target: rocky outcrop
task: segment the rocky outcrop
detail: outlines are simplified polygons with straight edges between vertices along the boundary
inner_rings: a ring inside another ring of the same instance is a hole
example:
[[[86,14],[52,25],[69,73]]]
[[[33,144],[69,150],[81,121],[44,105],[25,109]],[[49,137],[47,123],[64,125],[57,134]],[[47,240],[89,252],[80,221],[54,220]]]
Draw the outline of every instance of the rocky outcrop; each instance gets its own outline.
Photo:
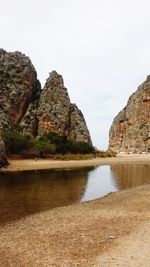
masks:
[[[148,76],[145,82],[139,86],[137,90],[129,99],[126,107],[118,114],[114,120],[109,133],[109,149],[119,152],[130,152],[135,153],[150,152],[150,76]]]
[[[69,96],[67,90],[64,86],[64,84],[62,76],[60,75],[55,71],[53,71],[50,75],[46,82],[46,83],[41,93],[38,111],[37,110],[38,126],[38,134],[41,135],[48,132],[55,132],[62,136],[65,135],[66,126],[69,118],[70,101]]]
[[[42,135],[48,132],[55,132],[61,136],[65,136],[69,140],[79,142],[91,143],[91,139],[84,117],[82,113],[75,104],[71,104],[69,96],[67,90],[64,85],[63,77],[55,71],[53,71],[48,78],[44,87],[41,93],[38,110],[37,109],[38,131],[38,135]]]
[[[91,144],[91,140],[89,132],[83,115],[82,113],[75,104],[72,104],[70,105],[69,118],[66,129],[66,133],[68,140],[72,141],[76,140],[79,142],[85,142]]]
[[[27,110],[29,105],[34,99],[39,89],[39,83],[37,79],[37,74],[34,67],[31,62],[30,59],[23,54],[19,52],[15,52],[9,53],[2,49],[0,49],[0,133],[7,130],[13,127],[17,127]],[[5,149],[3,143],[2,134],[0,134],[0,162],[3,162],[5,158]]]
[[[79,142],[83,142],[91,144],[91,139],[83,115],[76,105],[70,103],[70,99],[66,88],[65,88],[62,76],[55,71],[51,72],[42,91],[40,83],[37,79],[37,73],[29,58],[20,52],[7,52],[0,48],[0,166],[6,163],[5,148],[2,136],[4,131],[12,129],[16,129],[22,132],[22,133],[31,135],[35,137],[40,136],[48,132],[56,132],[59,136],[64,136],[69,140]]]
[[[1,95],[0,102],[0,106],[3,110],[4,113],[6,113],[9,120],[13,125],[17,125],[19,123],[26,112],[29,105],[32,100],[36,94],[38,81],[37,80],[37,75],[34,67],[31,62],[29,58],[19,52],[9,53],[2,49],[0,51],[0,97]]]
[[[0,132],[0,167],[7,166],[8,164],[6,157],[5,145],[4,144],[2,136],[2,132]]]

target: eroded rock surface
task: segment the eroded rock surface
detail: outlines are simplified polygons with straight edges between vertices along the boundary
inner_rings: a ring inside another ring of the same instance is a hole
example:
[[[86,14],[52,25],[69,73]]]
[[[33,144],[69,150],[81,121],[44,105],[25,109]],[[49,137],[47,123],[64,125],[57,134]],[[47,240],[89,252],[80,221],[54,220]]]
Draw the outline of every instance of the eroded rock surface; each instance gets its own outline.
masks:
[[[110,130],[109,137],[109,149],[119,152],[130,152],[135,153],[150,152],[150,76],[148,76],[145,82],[140,85],[135,93],[132,94],[129,99],[126,107],[118,114],[114,120]]]
[[[67,136],[69,140],[73,141],[76,140],[79,142],[85,142],[91,144],[91,140],[89,132],[87,127],[86,122],[82,113],[75,104],[71,104],[70,106],[69,119],[68,123],[68,127],[66,127]]]
[[[79,142],[91,143],[91,139],[84,117],[82,113],[75,104],[71,104],[67,89],[65,88],[64,83],[62,76],[55,71],[53,71],[48,78],[44,87],[41,93],[38,110],[37,109],[38,131],[38,135],[42,135],[48,132],[55,132],[59,135],[64,136],[69,140]]]
[[[20,52],[7,52],[0,48],[0,166],[6,164],[6,153],[3,138],[3,131],[14,129],[20,130],[23,134],[28,134],[34,136],[34,137],[42,135],[48,132],[56,132],[59,136],[64,136],[69,140],[81,142],[91,143],[90,135],[83,115],[76,105],[70,103],[70,100],[67,89],[65,88],[63,78],[56,71],[52,71],[42,91],[40,83],[37,79],[37,73],[30,59]]]
[[[66,125],[68,121],[69,117],[70,101],[69,96],[67,90],[64,86],[64,84],[62,76],[60,75],[55,71],[53,71],[50,75],[46,82],[46,83],[41,93],[38,111],[37,110],[38,126],[38,134],[41,135],[48,132],[55,132],[62,136],[65,135]]]
[[[21,120],[25,113],[27,109],[29,104],[36,93],[37,87],[37,75],[34,67],[32,64],[30,59],[23,54],[19,52],[7,52],[1,48],[0,53],[0,97],[1,95],[0,101],[0,105],[5,113],[6,113],[8,118],[12,124],[16,125]]]
[[[37,93],[37,87],[39,90],[39,86],[37,86],[39,83],[37,79],[37,74],[33,65],[32,64],[30,59],[23,54],[19,52],[7,52],[0,48],[0,133],[7,130],[17,126],[20,122],[27,110],[29,105],[34,98]],[[2,138],[2,134],[0,134],[0,163],[5,157],[5,150]]]

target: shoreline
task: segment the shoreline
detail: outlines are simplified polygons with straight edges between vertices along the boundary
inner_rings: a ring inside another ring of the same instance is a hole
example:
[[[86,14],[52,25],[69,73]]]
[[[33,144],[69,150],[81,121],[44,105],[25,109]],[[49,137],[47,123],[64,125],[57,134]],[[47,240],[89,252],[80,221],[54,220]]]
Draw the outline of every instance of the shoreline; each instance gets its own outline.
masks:
[[[8,157],[9,166],[0,169],[0,172],[13,172],[22,171],[43,170],[62,169],[66,169],[78,168],[99,166],[103,165],[124,164],[150,164],[150,154],[134,154],[129,155],[117,155],[116,157],[104,158],[98,158],[83,160],[60,160],[40,159],[36,160],[32,159],[9,159]]]
[[[149,249],[150,243],[149,239],[150,233],[150,184],[111,193],[99,199],[94,200],[62,207],[59,207],[27,216],[0,226],[1,235],[0,236],[0,266],[65,266],[63,267],[76,266],[84,267],[89,266],[102,267],[131,266],[129,267],[140,266],[149,267],[150,257]],[[150,154],[143,155],[119,155],[114,158],[102,158],[90,160],[67,161],[49,160],[9,160],[10,164],[8,168],[3,170],[6,172],[52,169],[77,168],[114,164],[146,164],[150,165]]]
[[[0,237],[0,266],[65,266],[79,266],[83,267],[88,266],[102,267],[131,266],[129,267],[140,266],[149,267],[150,257],[149,251],[150,221],[150,184],[132,189],[111,193],[103,198],[83,203],[57,208],[43,212],[37,213],[5,225],[0,227],[1,234]]]

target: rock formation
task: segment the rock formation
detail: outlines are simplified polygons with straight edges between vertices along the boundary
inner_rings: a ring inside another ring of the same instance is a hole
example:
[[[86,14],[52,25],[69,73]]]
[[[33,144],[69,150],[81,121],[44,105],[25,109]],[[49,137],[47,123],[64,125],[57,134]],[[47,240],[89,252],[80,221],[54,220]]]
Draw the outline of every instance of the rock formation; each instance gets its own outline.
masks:
[[[66,129],[66,134],[68,138],[68,140],[75,141],[73,140],[78,140],[78,142],[82,142],[91,143],[90,135],[88,130],[86,124],[84,117],[82,113],[75,104],[71,104],[70,107],[69,114],[69,118]]]
[[[29,58],[22,54],[23,53],[17,52],[9,53],[2,49],[0,49],[0,166],[6,163],[5,153],[5,149],[2,138],[2,132],[17,126],[26,112],[30,103],[34,99],[37,92],[37,87],[39,90],[39,83],[37,79],[37,75],[34,67],[31,62]]]
[[[66,125],[68,121],[69,117],[70,101],[69,96],[67,90],[64,86],[64,84],[62,76],[53,71],[47,80],[40,97],[39,107],[37,112],[38,122],[38,131],[39,135],[52,131],[52,132],[56,132],[60,135],[65,135]]]
[[[71,104],[67,90],[64,85],[63,78],[55,71],[52,72],[47,80],[43,90],[41,90],[41,86],[38,80],[36,71],[29,58],[20,52],[7,52],[0,48],[0,166],[6,165],[5,147],[2,136],[4,131],[16,129],[25,134],[29,134],[35,137],[48,132],[55,132],[59,135],[64,136],[69,140],[78,142],[81,141],[91,144],[91,138],[82,113],[75,105]]]
[[[150,152],[150,76],[148,76],[145,82],[141,84],[138,88],[136,92],[131,95],[125,108],[118,114],[114,120],[110,130],[109,137],[109,148],[117,152],[130,152],[135,153]]]
[[[61,136],[65,136],[69,140],[79,142],[83,142],[91,144],[91,140],[89,132],[82,112],[78,109],[76,105],[70,103],[70,99],[67,90],[64,85],[63,77],[56,72],[57,71],[52,71],[49,76],[41,93],[39,98],[35,102],[30,105],[28,110],[20,124],[21,130],[25,133],[31,134],[35,136],[38,135],[40,136],[46,133],[51,132],[55,132]]]

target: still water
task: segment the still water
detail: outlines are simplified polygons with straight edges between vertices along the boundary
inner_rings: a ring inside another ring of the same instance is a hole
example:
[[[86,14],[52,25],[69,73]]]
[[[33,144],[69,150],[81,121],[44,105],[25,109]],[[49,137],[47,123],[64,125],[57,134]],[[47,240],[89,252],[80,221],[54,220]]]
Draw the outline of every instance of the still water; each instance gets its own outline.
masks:
[[[111,166],[102,166],[94,168],[88,168],[72,170],[38,171],[10,173],[0,173],[0,224],[1,224],[24,217],[37,212],[48,210],[52,208],[95,199],[102,197],[108,193],[137,186],[144,184],[150,183],[150,165],[113,165]]]

